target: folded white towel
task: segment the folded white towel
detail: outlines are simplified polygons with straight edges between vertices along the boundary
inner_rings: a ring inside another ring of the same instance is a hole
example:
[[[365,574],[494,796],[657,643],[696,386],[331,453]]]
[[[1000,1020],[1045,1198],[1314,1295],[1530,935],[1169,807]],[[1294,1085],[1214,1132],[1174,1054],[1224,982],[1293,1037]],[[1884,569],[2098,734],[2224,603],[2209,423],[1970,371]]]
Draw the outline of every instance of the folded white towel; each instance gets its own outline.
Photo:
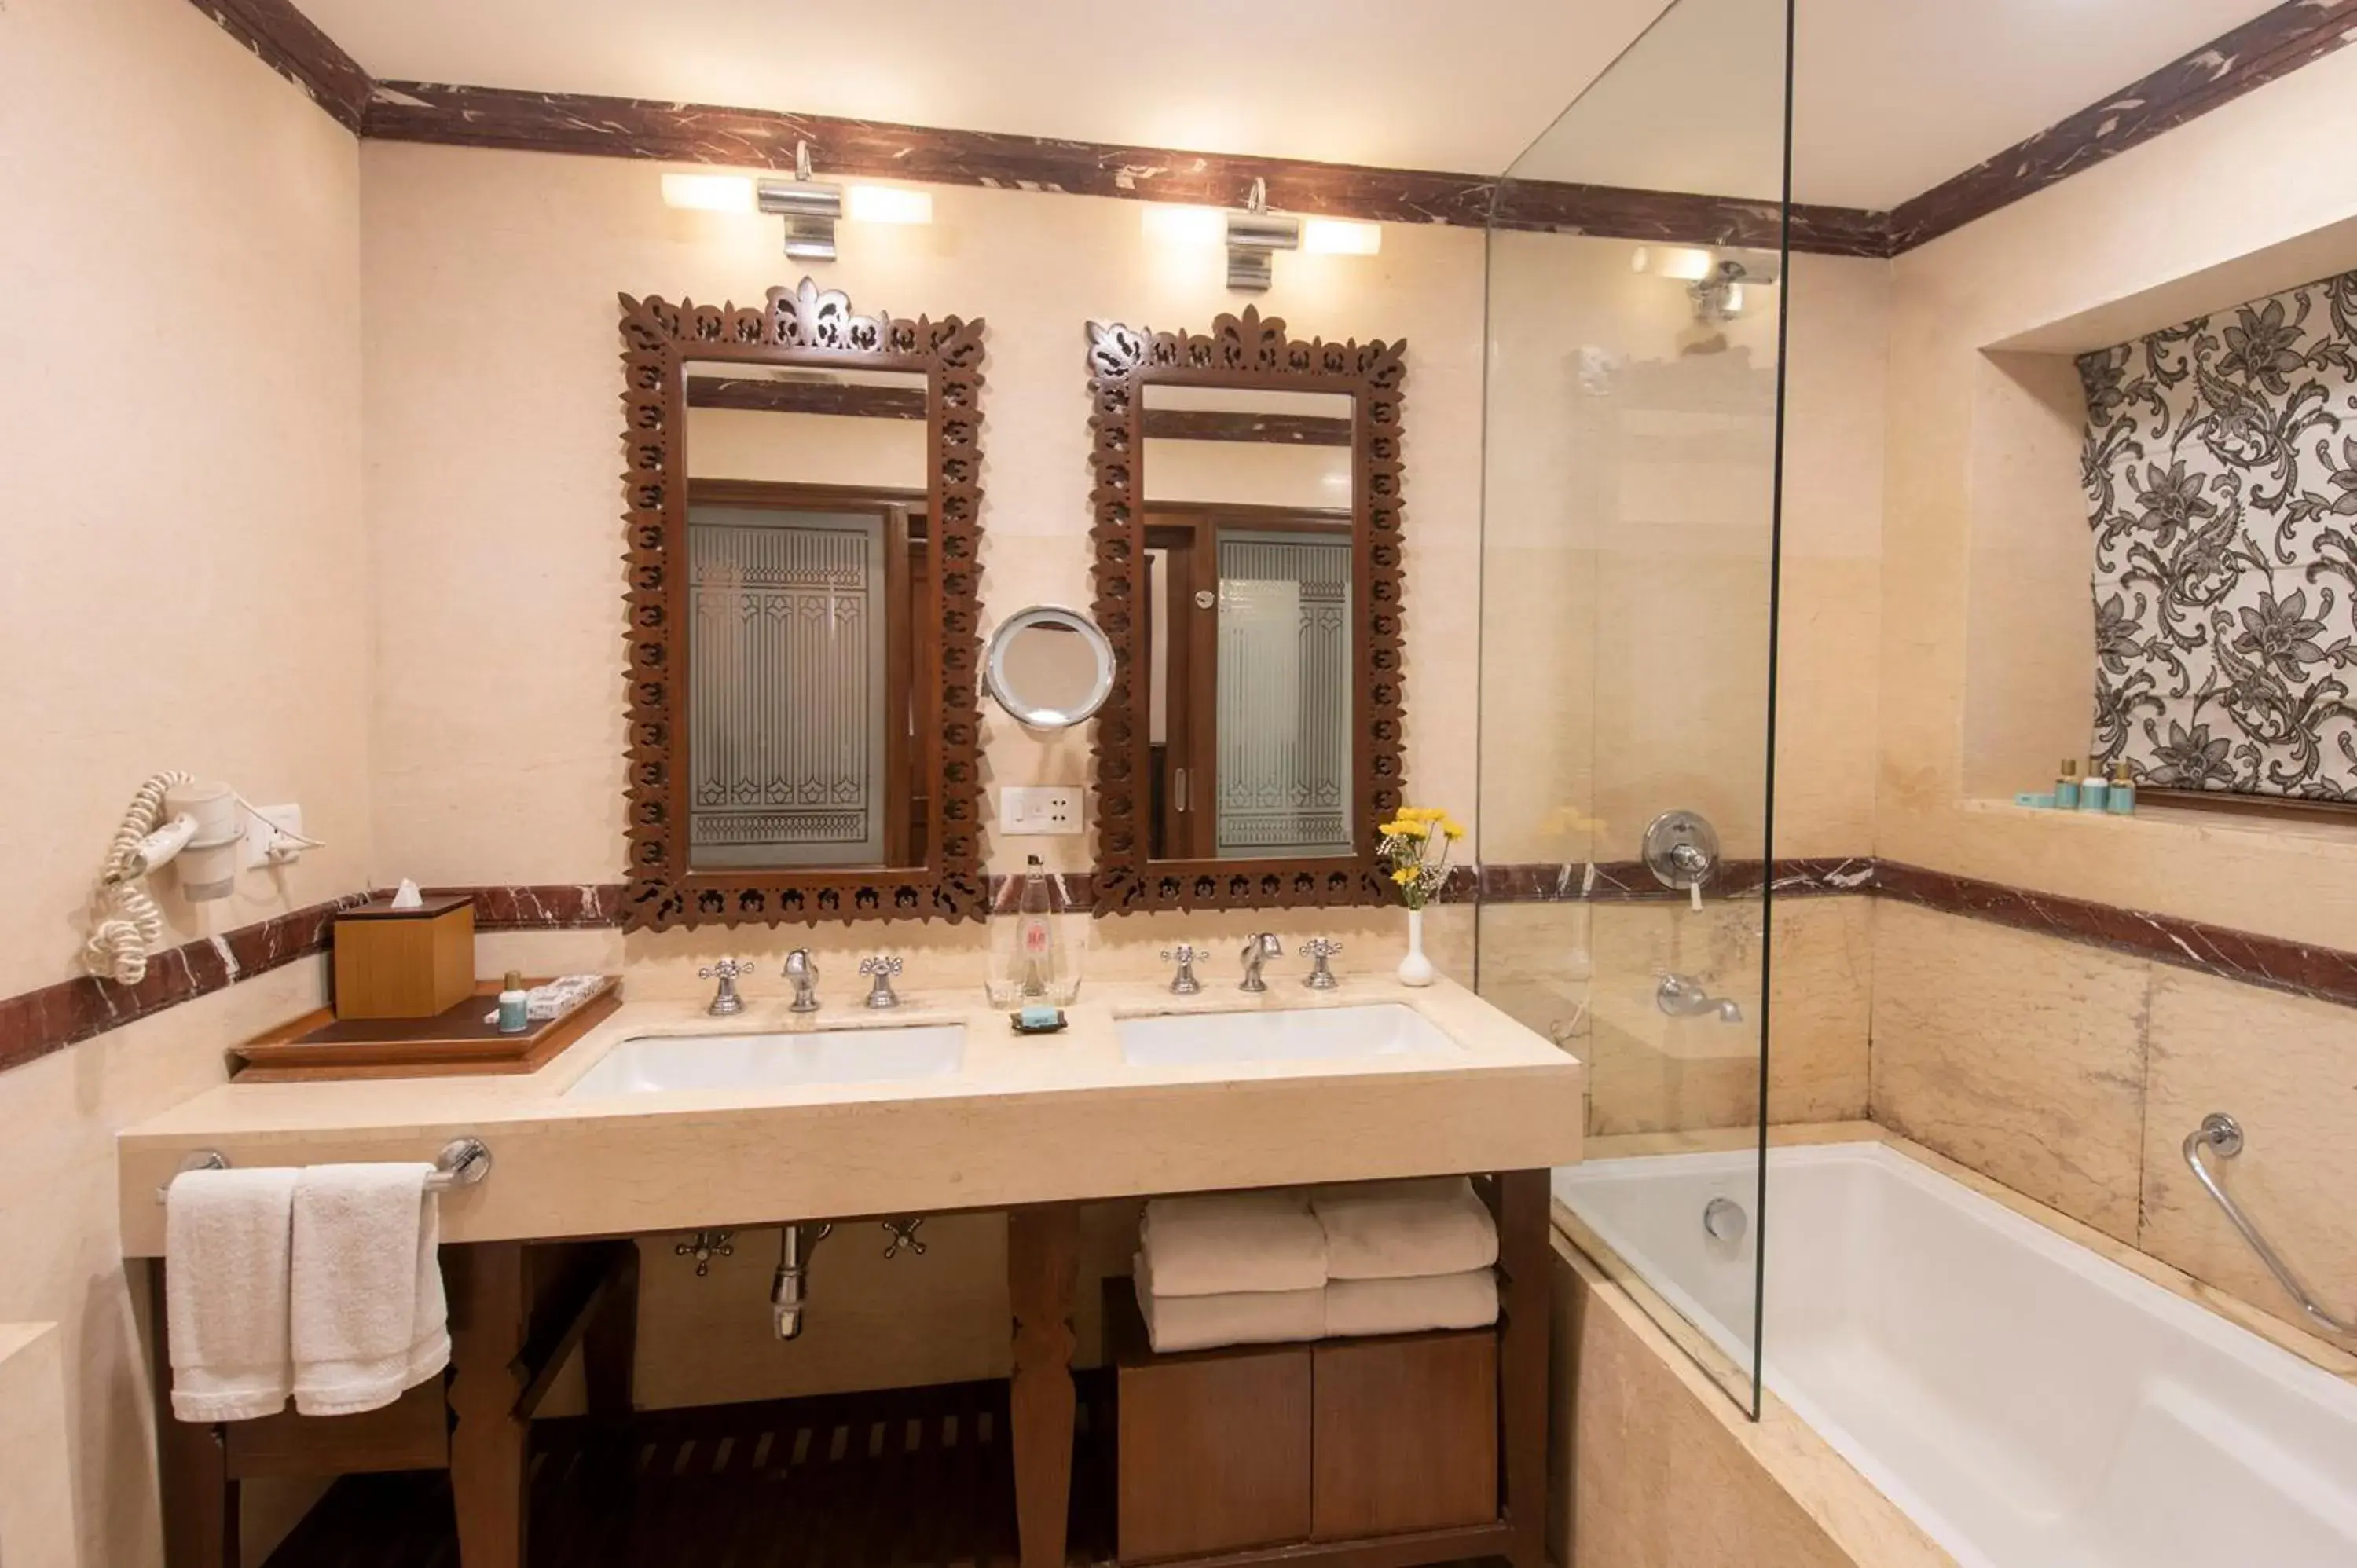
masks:
[[[1465,1177],[1448,1177],[1318,1189],[1309,1198],[1325,1240],[1328,1276],[1334,1280],[1387,1279],[1457,1274],[1489,1267],[1498,1260],[1499,1241],[1493,1217]]]
[[[289,1350],[289,1273],[291,1205],[298,1173],[292,1168],[231,1169],[185,1172],[175,1177],[167,1191],[167,1315],[174,1414],[182,1421],[207,1423],[264,1417],[283,1409],[291,1390]]]
[[[1205,1349],[1234,1345],[1308,1341],[1323,1337],[1325,1291],[1315,1288],[1293,1291],[1173,1296],[1156,1294],[1157,1278],[1143,1253],[1135,1260],[1134,1284],[1152,1349],[1163,1353]]]
[[[1152,1263],[1156,1294],[1166,1298],[1247,1293],[1263,1294],[1317,1290],[1327,1282],[1325,1235],[1300,1194],[1287,1191],[1154,1199],[1146,1206],[1140,1246]]]
[[[429,1164],[335,1164],[306,1168],[295,1188],[292,1228],[291,1344],[296,1406],[305,1415],[347,1414],[382,1407],[447,1366],[449,1354],[446,1303],[438,1260],[438,1218],[436,1200],[425,1188]]]
[[[1326,1334],[1336,1337],[1413,1333],[1446,1329],[1468,1329],[1486,1326],[1497,1321],[1499,1304],[1496,1279],[1491,1270],[1486,1269],[1437,1277],[1334,1281],[1325,1290]]]

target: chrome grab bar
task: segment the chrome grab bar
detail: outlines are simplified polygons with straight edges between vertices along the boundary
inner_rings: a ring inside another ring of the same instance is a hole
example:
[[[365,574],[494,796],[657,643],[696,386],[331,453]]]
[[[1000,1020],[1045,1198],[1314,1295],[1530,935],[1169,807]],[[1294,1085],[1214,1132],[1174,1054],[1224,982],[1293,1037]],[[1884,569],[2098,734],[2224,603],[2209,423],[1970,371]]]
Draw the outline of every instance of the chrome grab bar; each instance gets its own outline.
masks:
[[[477,1185],[489,1176],[493,1160],[489,1146],[477,1137],[465,1136],[447,1144],[435,1160],[436,1169],[425,1177],[425,1186],[429,1192]],[[179,1172],[228,1169],[231,1162],[218,1151],[203,1150],[186,1155],[179,1165]],[[166,1201],[167,1188],[157,1188],[156,1199],[159,1204]]]
[[[2233,1116],[2213,1112],[2183,1141],[2183,1155],[2192,1172],[2287,1294],[2292,1296],[2309,1321],[2340,1337],[2357,1337],[2357,1321],[2345,1321],[2333,1316],[2319,1304],[2224,1189],[2201,1156],[2204,1147],[2215,1149],[2221,1157],[2230,1159],[2241,1154],[2244,1142],[2243,1131]]]

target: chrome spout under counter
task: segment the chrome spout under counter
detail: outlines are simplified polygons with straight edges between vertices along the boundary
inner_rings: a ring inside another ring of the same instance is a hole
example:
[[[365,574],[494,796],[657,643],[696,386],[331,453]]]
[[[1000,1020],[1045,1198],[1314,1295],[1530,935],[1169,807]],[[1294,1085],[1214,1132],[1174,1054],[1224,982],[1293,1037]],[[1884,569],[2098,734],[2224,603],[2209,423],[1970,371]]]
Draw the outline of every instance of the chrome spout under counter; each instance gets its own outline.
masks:
[[[430,1157],[457,1136],[478,1136],[499,1152],[499,1179],[442,1196],[443,1234],[452,1243],[666,1232],[878,1213],[931,1214],[1172,1191],[1565,1165],[1580,1158],[1584,1064],[1453,983],[1414,990],[1380,976],[1352,974],[1339,993],[1289,984],[1255,996],[1223,986],[1180,997],[1155,980],[1092,983],[1057,1036],[1019,1036],[978,991],[904,993],[899,1008],[871,1012],[852,997],[799,1015],[785,996],[754,994],[729,1018],[707,1017],[701,997],[629,1002],[537,1072],[511,1076],[218,1086],[118,1135],[122,1223],[128,1256],[160,1253],[163,1219],[153,1196],[188,1154],[214,1148],[239,1166]],[[913,1077],[683,1088],[612,1096],[567,1093],[625,1043],[669,1036],[827,1037],[829,1051],[858,1053],[860,1031],[961,1026],[964,1044],[953,1069]],[[1122,1048],[1123,1018],[1295,1013],[1387,1004],[1405,1009],[1456,1048],[1341,1057],[1131,1061]]]

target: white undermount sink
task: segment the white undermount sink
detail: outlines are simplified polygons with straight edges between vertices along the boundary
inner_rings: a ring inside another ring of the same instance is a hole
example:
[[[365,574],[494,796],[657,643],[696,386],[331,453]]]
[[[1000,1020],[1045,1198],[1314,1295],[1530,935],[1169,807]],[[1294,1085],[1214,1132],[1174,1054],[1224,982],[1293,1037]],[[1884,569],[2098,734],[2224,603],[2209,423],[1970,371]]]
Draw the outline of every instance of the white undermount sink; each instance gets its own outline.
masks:
[[[1460,1053],[1463,1048],[1414,1009],[1394,1002],[1363,1005],[1266,1011],[1154,1015],[1117,1020],[1116,1028],[1124,1058],[1133,1065],[1156,1066],[1255,1061],[1309,1060]]]
[[[565,1097],[599,1097],[654,1092],[878,1082],[945,1076],[956,1071],[963,1059],[964,1026],[951,1024],[780,1033],[645,1036],[624,1039],[565,1091]]]

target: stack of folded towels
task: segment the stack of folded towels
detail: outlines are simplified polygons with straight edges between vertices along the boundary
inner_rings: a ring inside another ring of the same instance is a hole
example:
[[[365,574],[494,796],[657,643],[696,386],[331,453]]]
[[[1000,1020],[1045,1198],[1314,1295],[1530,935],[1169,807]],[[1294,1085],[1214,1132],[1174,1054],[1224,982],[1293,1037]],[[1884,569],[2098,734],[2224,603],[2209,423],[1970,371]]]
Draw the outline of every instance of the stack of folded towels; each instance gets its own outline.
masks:
[[[176,1176],[167,1192],[167,1314],[174,1413],[182,1421],[210,1423],[252,1419],[276,1413],[292,1399],[302,1415],[350,1414],[389,1405],[407,1389],[440,1372],[450,1358],[446,1300],[439,1266],[437,1200],[425,1185],[435,1167],[422,1162],[190,1171]]]
[[[1491,1215],[1466,1177],[1450,1177],[1317,1189],[1157,1199],[1146,1205],[1133,1280],[1150,1342],[1157,1351],[1486,1326],[1497,1319],[1497,1232]]]

